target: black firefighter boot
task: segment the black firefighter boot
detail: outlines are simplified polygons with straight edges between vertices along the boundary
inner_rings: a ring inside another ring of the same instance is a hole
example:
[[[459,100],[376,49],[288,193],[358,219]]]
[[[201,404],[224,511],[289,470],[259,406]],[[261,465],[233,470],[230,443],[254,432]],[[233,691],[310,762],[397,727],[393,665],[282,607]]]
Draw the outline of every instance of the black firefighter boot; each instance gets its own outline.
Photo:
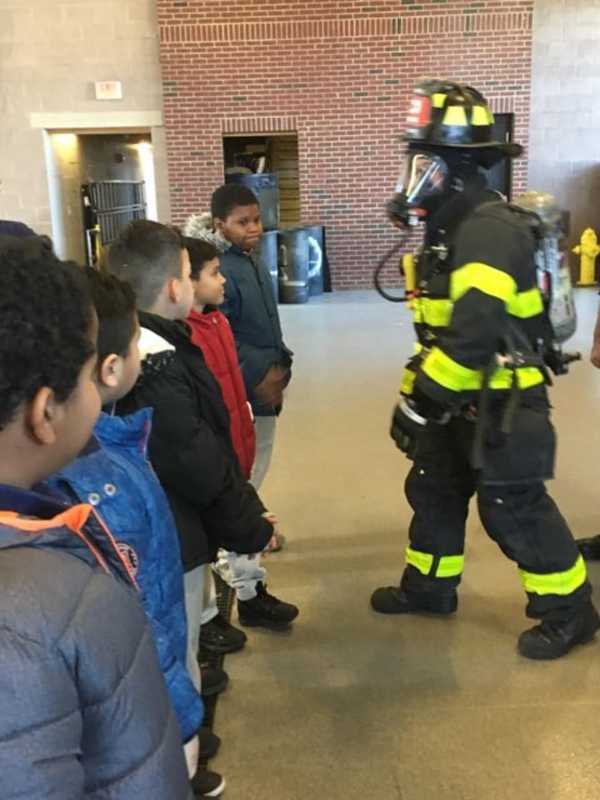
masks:
[[[575,540],[581,554],[586,561],[600,561],[600,535],[595,535],[597,536]]]
[[[566,655],[574,646],[591,641],[600,626],[600,617],[591,601],[587,601],[577,612],[574,616],[567,620],[554,622],[544,621],[521,634],[518,641],[518,649],[521,655],[528,658],[538,660],[552,660]]]
[[[456,589],[444,587],[441,592],[437,585],[426,591],[417,591],[413,588],[408,588],[409,579],[408,572],[411,567],[407,567],[399,585],[395,587],[391,586],[378,588],[371,596],[371,606],[376,612],[386,614],[401,614],[425,612],[434,614],[447,615],[454,613],[457,609],[458,602]]]

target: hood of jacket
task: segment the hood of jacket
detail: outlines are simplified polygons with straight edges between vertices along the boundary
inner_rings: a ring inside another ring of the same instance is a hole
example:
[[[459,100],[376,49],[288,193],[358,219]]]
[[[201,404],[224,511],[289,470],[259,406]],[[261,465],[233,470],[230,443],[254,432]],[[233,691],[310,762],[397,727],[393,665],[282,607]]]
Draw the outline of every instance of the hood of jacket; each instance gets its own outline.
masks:
[[[154,354],[168,350],[174,350],[177,345],[185,341],[189,341],[190,332],[186,323],[178,320],[171,320],[150,312],[140,311],[139,316],[141,331],[140,351],[142,358],[147,354]]]
[[[148,440],[151,430],[153,410],[149,408],[144,408],[131,414],[122,417],[103,413],[99,416],[94,429],[94,433],[103,444],[110,445],[122,446],[139,450],[142,454],[146,453]]]
[[[47,488],[42,484],[33,492],[0,484],[0,550],[18,547],[50,548],[67,551],[72,555],[92,566],[99,566],[109,574],[115,574],[127,582],[136,583],[116,547],[111,534],[101,523],[90,504],[72,505],[48,492]]]
[[[201,314],[196,309],[192,309],[188,318],[188,324],[196,326],[206,330],[211,330],[213,325],[218,324],[227,318],[214,306],[206,306]]]
[[[138,381],[149,375],[160,373],[170,365],[175,357],[177,347],[190,343],[190,330],[185,322],[169,320],[151,313],[139,311],[139,319],[141,328],[139,346],[141,361],[141,373]]]
[[[188,218],[183,228],[183,232],[185,236],[192,238],[200,239],[209,243],[216,247],[221,252],[226,252],[231,246],[229,242],[217,231],[214,228],[212,215],[208,212],[192,215]]]

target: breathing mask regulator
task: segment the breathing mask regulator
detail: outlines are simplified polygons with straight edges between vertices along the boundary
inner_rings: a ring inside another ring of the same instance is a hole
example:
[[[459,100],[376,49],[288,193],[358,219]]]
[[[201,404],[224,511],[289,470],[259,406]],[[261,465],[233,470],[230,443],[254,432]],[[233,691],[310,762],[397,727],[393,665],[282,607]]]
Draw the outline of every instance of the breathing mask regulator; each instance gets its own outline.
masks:
[[[385,207],[388,218],[402,233],[400,241],[389,250],[378,263],[374,275],[375,288],[384,298],[393,302],[402,302],[410,299],[410,295],[393,296],[381,286],[381,274],[386,265],[403,246],[410,231],[433,217],[443,226],[455,216],[469,193],[482,188],[484,184],[478,163],[474,160],[472,154],[460,151],[456,152],[409,147],[404,160],[403,169],[394,194]],[[405,274],[407,290],[410,282]]]
[[[448,197],[450,188],[450,170],[448,164],[441,155],[421,149],[413,150],[409,149],[405,156],[403,168],[394,196],[387,202],[385,207],[389,220],[404,233],[399,241],[379,260],[374,273],[374,285],[379,294],[390,302],[405,302],[410,298],[407,294],[400,296],[390,294],[381,284],[381,274],[387,264],[403,247],[410,229],[425,221],[429,213]]]

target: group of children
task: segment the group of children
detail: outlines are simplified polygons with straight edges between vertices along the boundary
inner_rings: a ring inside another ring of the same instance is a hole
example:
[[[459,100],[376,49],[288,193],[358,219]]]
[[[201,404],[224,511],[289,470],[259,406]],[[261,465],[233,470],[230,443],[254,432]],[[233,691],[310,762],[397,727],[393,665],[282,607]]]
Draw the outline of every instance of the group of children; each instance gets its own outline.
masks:
[[[257,198],[245,187],[225,184],[212,195],[211,225],[196,236],[192,219],[184,236],[178,229],[144,220],[131,223],[108,251],[107,271],[84,269],[56,258],[50,241],[20,226],[0,226],[0,742],[0,766],[4,797],[59,798],[218,797],[224,789],[223,777],[197,766],[216,753],[220,739],[203,727],[203,677],[198,660],[199,644],[221,654],[242,648],[247,636],[217,612],[211,569],[217,571],[235,591],[240,624],[278,630],[290,627],[299,609],[267,592],[261,552],[282,547],[276,521],[257,494],[270,462],[277,418],[291,374],[292,354],[284,344],[268,272],[254,254],[262,232]]]

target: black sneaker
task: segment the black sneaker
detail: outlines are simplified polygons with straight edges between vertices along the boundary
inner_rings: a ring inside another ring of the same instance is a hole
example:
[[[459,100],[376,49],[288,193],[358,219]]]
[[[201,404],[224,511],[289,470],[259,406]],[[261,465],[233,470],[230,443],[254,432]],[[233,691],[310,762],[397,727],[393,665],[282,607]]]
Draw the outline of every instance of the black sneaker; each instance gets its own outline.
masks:
[[[242,625],[253,627],[262,627],[274,630],[286,629],[294,619],[298,616],[299,610],[296,606],[282,601],[268,593],[265,586],[262,582],[257,582],[257,596],[247,601],[237,601],[239,620]]]
[[[219,668],[215,668],[201,664],[201,692],[203,697],[210,697],[221,693],[228,685],[229,678],[226,672]]]
[[[229,624],[220,613],[207,623],[201,626],[200,633],[200,645],[208,651],[220,654],[232,653],[241,650],[244,646],[247,640],[246,634],[242,631]]]
[[[576,543],[583,557],[587,561],[600,561],[600,534],[593,537],[580,539],[576,540]]]
[[[565,622],[556,623],[544,622],[522,633],[518,641],[518,649],[521,655],[528,658],[538,660],[550,660],[564,656],[576,645],[585,643],[593,639],[596,632],[600,627],[600,617],[592,603],[588,602],[575,617]]]
[[[217,773],[203,769],[199,769],[192,779],[191,784],[193,792],[196,797],[204,797],[211,798],[218,797],[223,793],[226,784],[224,778]]]
[[[208,728],[200,728],[198,732],[199,750],[199,760],[208,760],[214,757],[217,753],[221,744],[221,739]]]
[[[401,614],[425,612],[434,614],[447,615],[454,613],[457,609],[458,600],[456,591],[440,593],[436,592],[410,592],[398,587],[390,587],[377,588],[371,597],[371,606],[376,612],[386,614]]]

